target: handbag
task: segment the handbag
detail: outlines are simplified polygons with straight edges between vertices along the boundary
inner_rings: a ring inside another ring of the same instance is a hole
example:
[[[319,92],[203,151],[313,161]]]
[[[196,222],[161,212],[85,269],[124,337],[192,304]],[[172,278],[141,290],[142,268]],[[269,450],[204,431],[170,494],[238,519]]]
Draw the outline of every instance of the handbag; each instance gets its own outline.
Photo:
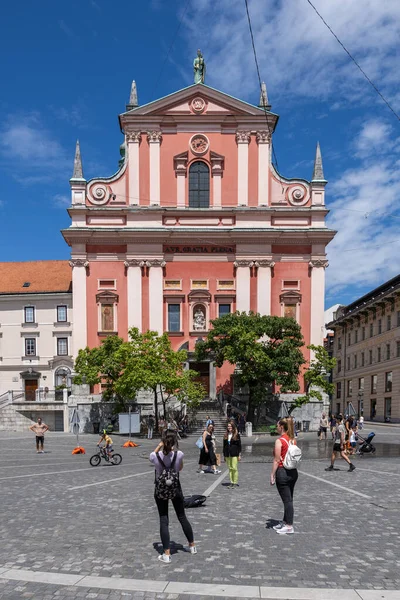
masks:
[[[202,436],[200,436],[196,442],[196,444],[195,442],[196,446],[200,449],[203,449],[204,445],[203,444]]]

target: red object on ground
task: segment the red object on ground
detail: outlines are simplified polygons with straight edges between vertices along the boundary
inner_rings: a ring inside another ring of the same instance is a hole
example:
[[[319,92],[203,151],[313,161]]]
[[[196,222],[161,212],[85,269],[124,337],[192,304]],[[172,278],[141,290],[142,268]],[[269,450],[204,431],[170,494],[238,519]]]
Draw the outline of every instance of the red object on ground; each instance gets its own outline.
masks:
[[[122,447],[138,447],[138,444],[135,443],[130,440],[129,440],[123,444]]]
[[[79,446],[77,446],[72,452],[73,456],[75,454],[85,454],[86,452],[84,448]]]

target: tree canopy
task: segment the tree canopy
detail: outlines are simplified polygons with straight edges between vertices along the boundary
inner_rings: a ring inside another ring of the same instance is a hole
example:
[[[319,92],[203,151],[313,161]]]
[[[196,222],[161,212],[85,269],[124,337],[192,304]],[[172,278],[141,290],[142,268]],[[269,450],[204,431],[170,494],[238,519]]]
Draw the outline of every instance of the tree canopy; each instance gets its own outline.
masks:
[[[87,347],[79,351],[75,366],[75,383],[83,383],[83,376],[90,385],[102,383],[104,388],[103,395],[104,400],[116,400],[118,409],[126,407],[127,402],[135,398],[139,390],[151,390],[154,395],[154,407],[156,419],[158,425],[158,394],[161,394],[165,415],[166,403],[171,396],[190,406],[196,406],[204,396],[204,389],[202,385],[195,381],[197,374],[194,370],[184,370],[184,364],[188,358],[185,350],[174,351],[166,333],[160,336],[154,330],[140,334],[137,328],[130,328],[129,333],[129,340],[125,341],[117,336],[108,336],[99,347],[91,348]]]
[[[196,351],[199,361],[211,356],[218,368],[226,361],[236,366],[236,374],[241,385],[248,384],[249,394],[248,419],[253,420],[255,405],[260,403],[260,391],[275,383],[282,393],[300,391],[299,378],[304,371],[305,359],[301,349],[305,346],[300,326],[293,318],[273,316],[263,316],[254,313],[238,312],[212,320],[212,329],[208,332],[206,340],[197,344]],[[307,393],[296,401],[297,406],[309,402],[311,398],[321,397],[315,386],[326,388],[326,382],[322,376],[324,366],[321,362],[323,348],[317,347],[316,359],[305,373],[305,379],[307,383]]]

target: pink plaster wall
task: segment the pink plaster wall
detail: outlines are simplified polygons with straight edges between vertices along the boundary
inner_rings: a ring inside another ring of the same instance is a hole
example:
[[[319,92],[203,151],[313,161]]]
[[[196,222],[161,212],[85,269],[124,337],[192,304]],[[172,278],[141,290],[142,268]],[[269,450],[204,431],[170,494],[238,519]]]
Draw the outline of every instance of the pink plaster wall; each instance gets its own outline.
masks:
[[[98,279],[116,279],[116,289],[112,291],[118,294],[119,298],[117,313],[117,317],[118,335],[127,340],[128,321],[127,320],[127,288],[125,272],[125,268],[122,261],[90,261],[89,270],[89,274],[87,278],[87,342],[90,348],[100,345],[101,338],[98,337],[99,326],[98,315],[98,306],[96,302],[96,296],[99,292],[98,285]]]

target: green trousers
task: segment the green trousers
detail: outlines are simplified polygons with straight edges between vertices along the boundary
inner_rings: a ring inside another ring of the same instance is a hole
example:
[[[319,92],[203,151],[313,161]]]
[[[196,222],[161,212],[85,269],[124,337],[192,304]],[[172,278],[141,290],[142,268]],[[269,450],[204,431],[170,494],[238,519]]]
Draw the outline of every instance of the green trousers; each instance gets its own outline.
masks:
[[[230,482],[233,484],[237,484],[238,482],[238,457],[226,457],[225,460],[227,465],[229,469]]]

